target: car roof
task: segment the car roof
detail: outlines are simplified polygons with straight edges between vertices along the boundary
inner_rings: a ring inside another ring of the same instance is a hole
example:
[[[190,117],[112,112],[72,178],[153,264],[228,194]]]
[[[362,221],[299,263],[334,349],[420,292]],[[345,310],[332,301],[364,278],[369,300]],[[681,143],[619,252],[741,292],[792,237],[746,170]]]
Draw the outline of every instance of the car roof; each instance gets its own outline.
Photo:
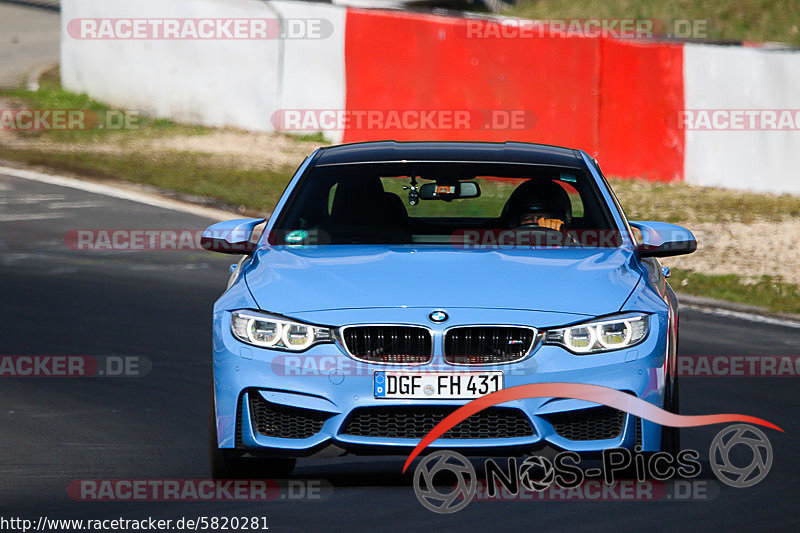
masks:
[[[583,168],[583,163],[578,152],[572,149],[548,145],[516,142],[495,143],[487,142],[414,142],[376,141],[333,146],[322,148],[314,166],[335,165],[370,162],[417,161],[433,161],[520,163]]]

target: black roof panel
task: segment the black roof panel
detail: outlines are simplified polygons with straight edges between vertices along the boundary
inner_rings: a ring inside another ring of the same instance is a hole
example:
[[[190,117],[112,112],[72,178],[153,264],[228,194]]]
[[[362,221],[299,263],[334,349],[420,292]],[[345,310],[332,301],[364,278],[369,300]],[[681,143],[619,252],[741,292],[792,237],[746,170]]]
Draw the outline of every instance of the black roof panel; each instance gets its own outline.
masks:
[[[516,142],[497,143],[483,142],[413,142],[377,141],[334,146],[323,148],[315,165],[332,165],[367,162],[400,161],[464,161],[522,163],[574,167],[583,167],[583,162],[575,150],[555,146]]]

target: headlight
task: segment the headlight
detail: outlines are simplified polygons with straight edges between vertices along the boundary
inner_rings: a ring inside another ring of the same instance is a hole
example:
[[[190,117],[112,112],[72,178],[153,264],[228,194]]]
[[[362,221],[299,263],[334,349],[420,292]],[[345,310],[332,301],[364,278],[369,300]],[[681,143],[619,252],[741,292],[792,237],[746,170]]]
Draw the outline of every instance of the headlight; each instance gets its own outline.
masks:
[[[301,351],[320,343],[333,342],[333,337],[330,328],[297,322],[284,318],[253,311],[243,310],[232,312],[231,321],[231,330],[235,337],[243,342],[261,347],[297,351]]]
[[[641,342],[646,338],[649,331],[649,316],[644,314],[626,314],[564,328],[550,330],[545,333],[544,343],[561,345],[570,351],[579,355],[603,352],[625,348],[633,346]]]

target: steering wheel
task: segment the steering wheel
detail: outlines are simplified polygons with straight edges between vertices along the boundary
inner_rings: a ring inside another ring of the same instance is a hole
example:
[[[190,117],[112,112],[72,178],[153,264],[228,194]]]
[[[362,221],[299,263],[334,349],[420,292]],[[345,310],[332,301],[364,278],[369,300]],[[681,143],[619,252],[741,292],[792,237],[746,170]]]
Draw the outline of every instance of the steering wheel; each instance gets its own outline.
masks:
[[[575,236],[562,229],[558,230],[549,227],[537,225],[539,223],[528,223],[517,226],[511,229],[518,230],[537,230],[545,232],[550,232],[557,233],[565,238],[562,245],[566,245],[567,243],[580,244],[576,239]],[[561,227],[564,228],[565,224]]]
[[[523,224],[514,227],[511,229],[532,229],[548,231],[552,231],[560,233],[563,231],[544,226],[541,226],[537,223],[527,223]]]

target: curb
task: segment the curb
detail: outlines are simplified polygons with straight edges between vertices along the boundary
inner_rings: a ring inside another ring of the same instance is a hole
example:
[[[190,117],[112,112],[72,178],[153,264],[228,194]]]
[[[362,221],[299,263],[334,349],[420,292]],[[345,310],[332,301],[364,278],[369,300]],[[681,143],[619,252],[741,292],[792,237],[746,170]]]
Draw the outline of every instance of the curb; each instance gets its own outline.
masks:
[[[27,77],[26,87],[31,91],[38,91],[40,86],[39,83],[40,78],[47,72],[52,69],[59,66],[57,62],[56,64],[50,63],[45,63],[39,65],[31,71]]]
[[[272,215],[270,211],[260,211],[230,204],[203,196],[164,189],[152,185],[99,178],[92,178],[73,172],[65,170],[56,170],[42,165],[28,164],[0,158],[0,169],[13,177],[12,172],[34,174],[45,178],[68,179],[75,185],[71,188],[81,188],[78,184],[86,184],[90,186],[99,186],[107,191],[116,190],[125,193],[139,193],[144,197],[155,199],[162,199],[191,210],[206,209],[208,218],[214,218],[221,221],[237,218],[247,217],[256,218],[268,218]]]
[[[134,184],[123,184],[89,180],[75,176],[69,177],[36,170],[31,170],[17,166],[4,166],[9,163],[0,159],[0,173],[19,179],[25,179],[65,187],[77,189],[92,193],[113,197],[207,218],[216,221],[224,221],[233,218],[241,218],[243,213],[207,205],[197,201],[186,201],[185,197],[177,194],[167,194],[163,191],[150,187]]]

